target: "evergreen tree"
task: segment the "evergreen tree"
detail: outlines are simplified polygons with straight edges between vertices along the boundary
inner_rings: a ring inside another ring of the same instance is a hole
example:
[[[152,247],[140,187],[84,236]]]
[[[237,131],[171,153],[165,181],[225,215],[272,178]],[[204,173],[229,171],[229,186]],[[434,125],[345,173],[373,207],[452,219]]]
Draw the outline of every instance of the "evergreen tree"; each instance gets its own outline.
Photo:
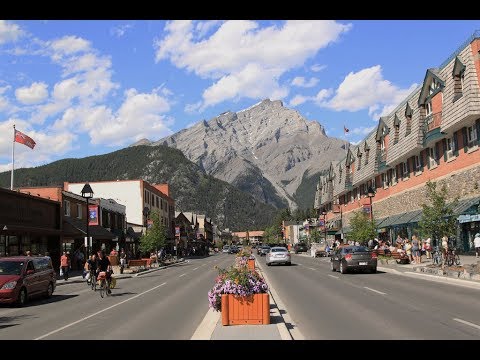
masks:
[[[371,221],[368,215],[361,211],[359,211],[354,213],[350,221],[351,232],[348,236],[348,238],[358,242],[363,245],[367,245],[368,240],[376,238],[376,225],[374,220]]]

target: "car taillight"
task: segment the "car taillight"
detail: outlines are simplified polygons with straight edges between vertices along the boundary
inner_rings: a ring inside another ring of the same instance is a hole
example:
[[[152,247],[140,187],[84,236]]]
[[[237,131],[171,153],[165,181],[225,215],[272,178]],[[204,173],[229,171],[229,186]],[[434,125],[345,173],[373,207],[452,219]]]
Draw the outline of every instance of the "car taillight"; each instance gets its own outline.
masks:
[[[373,252],[371,254],[371,258],[374,259],[375,258],[376,260],[377,256],[377,253]]]
[[[346,260],[348,260],[352,259],[352,254],[346,254],[345,257]]]

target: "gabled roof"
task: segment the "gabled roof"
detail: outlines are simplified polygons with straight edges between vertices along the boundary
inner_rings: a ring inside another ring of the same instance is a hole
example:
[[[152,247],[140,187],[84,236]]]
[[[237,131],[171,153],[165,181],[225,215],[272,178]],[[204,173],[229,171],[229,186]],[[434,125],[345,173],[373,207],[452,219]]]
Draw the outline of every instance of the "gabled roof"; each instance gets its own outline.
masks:
[[[452,76],[460,75],[465,71],[466,67],[461,61],[458,56],[455,59],[454,65],[452,73]]]
[[[347,153],[345,164],[346,166],[350,166],[350,164],[354,162],[354,157],[352,152],[349,146]]]
[[[394,126],[400,126],[400,120],[397,115],[398,114],[395,114],[394,119]]]
[[[381,117],[379,121],[379,124],[377,128],[376,137],[375,136],[376,141],[380,141],[384,135],[388,134],[389,130],[388,126],[386,124],[387,117]]]
[[[440,89],[442,89],[445,85],[445,81],[440,76],[438,69],[437,69],[432,68],[427,70],[423,83],[418,102],[418,105],[423,105],[429,95],[429,88],[431,83],[435,78],[440,84]]]

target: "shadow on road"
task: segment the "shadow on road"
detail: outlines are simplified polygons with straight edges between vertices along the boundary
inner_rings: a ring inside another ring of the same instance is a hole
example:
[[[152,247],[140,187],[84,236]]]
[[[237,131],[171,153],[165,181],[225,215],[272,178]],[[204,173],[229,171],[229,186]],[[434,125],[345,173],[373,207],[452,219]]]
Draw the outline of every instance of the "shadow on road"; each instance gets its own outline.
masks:
[[[66,300],[71,298],[79,296],[78,294],[62,295],[64,294],[60,295],[51,295],[53,296],[47,299],[43,298],[35,298],[29,299],[29,300],[24,307],[32,307],[46,304],[50,303],[54,303],[60,301]]]
[[[22,319],[31,317],[31,315],[21,314],[23,315],[17,315],[6,317],[8,316],[0,317],[0,329],[16,326],[21,324],[19,323],[12,323],[10,322],[20,320]]]
[[[129,292],[125,292],[119,293],[112,291],[111,297],[119,297],[127,295],[135,295],[138,293]]]

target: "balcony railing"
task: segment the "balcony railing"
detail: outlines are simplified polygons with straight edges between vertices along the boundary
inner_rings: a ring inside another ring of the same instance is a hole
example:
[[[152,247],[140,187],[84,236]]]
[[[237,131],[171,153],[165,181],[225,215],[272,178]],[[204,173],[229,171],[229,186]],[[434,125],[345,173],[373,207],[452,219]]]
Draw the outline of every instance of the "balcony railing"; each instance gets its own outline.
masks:
[[[424,128],[427,133],[437,128],[440,128],[442,124],[442,114],[443,113],[439,112],[438,113],[432,114],[426,117],[424,121]]]

